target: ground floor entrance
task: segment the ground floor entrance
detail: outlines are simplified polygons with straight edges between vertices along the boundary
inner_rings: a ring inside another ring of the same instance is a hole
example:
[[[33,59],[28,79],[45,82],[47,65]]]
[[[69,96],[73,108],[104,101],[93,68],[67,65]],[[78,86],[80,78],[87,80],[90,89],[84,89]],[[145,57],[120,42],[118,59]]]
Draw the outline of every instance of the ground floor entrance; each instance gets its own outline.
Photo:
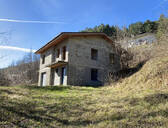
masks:
[[[66,66],[64,67],[58,67],[53,69],[53,82],[54,80],[53,85],[67,85],[67,67]]]
[[[41,86],[46,86],[46,73],[42,73],[41,76]]]

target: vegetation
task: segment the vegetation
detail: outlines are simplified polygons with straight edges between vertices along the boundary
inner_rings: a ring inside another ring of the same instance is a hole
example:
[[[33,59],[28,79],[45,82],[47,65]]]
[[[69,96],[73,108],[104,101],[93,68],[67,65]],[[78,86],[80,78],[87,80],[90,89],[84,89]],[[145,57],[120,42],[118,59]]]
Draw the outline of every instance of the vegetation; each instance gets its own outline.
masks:
[[[123,127],[121,128],[143,127],[147,128],[154,127],[168,127],[168,53],[167,28],[168,24],[167,17],[161,16],[158,22],[145,21],[145,23],[139,22],[131,25],[127,28],[120,29],[119,27],[115,26],[103,25],[97,26],[93,29],[88,28],[87,31],[91,31],[104,32],[115,39],[122,38],[125,36],[130,36],[130,33],[134,35],[146,32],[156,32],[157,27],[157,35],[160,40],[159,43],[150,45],[145,45],[129,49],[129,51],[123,50],[118,45],[117,49],[120,56],[123,56],[122,63],[127,69],[119,73],[124,74],[118,82],[112,83],[108,86],[96,88],[90,87],[47,87],[27,86],[28,84],[24,86],[15,86],[11,87],[3,86],[0,87],[0,127],[5,128],[13,128],[17,127],[28,128],[36,127],[38,128],[45,127],[43,128],[66,127],[72,128],[89,127],[87,128],[100,127],[104,128],[107,127]],[[34,75],[36,75],[38,62],[32,59],[32,55],[28,55],[27,57],[15,65],[11,66],[6,72],[8,74],[18,74],[19,77],[11,77],[13,78],[17,78],[16,81],[22,80],[25,83],[33,83]],[[0,70],[0,77],[7,81],[4,70]],[[1,80],[0,78],[1,84],[5,85]],[[132,64],[127,62],[131,60]]]
[[[130,37],[145,33],[156,33],[158,28],[158,22],[156,21],[152,21],[148,20],[143,23],[144,22],[137,22],[132,24],[131,23],[127,29],[127,27],[123,27],[121,28],[117,26],[112,26],[114,25],[110,26],[109,24],[103,25],[105,24],[102,24],[98,26],[92,27],[94,28],[87,28],[84,30],[81,31],[84,32],[101,32],[105,33],[113,39],[116,40],[122,39],[126,37]]]
[[[23,59],[16,61],[18,62],[13,62],[8,68],[2,69],[0,71],[0,75],[4,77],[0,77],[0,85],[9,85],[26,84],[33,84],[38,82],[38,77],[39,61],[39,56],[36,55],[31,52],[27,54],[22,58]]]
[[[121,40],[128,38],[129,39],[130,37],[133,38],[132,35],[136,37],[143,36],[147,33],[157,33],[158,40],[164,38],[168,32],[168,19],[163,15],[161,15],[159,21],[152,21],[148,20],[143,23],[144,22],[139,22],[131,24],[130,24],[128,28],[126,27],[121,28],[117,26],[111,26],[107,24],[107,25],[102,24],[93,28],[87,28],[82,32],[103,32],[105,33],[113,39],[118,41]],[[1,70],[0,71],[0,84],[3,85],[10,85],[23,84],[27,83],[28,84],[32,84],[37,83],[38,79],[39,58],[39,57],[31,53],[30,53],[26,55],[22,59],[16,62],[13,62],[8,68]],[[121,48],[120,44],[116,43],[116,46],[118,54],[117,57],[119,56],[121,58],[120,61],[121,66],[124,70],[129,67],[129,63],[131,62],[134,55],[131,51]]]
[[[104,24],[99,25],[92,28],[85,28],[87,29],[80,31],[83,32],[101,32],[105,33],[113,39],[118,41],[119,40],[123,40],[125,38],[130,37],[128,38],[132,37],[146,33],[153,33],[157,34],[157,38],[160,39],[167,36],[168,30],[168,18],[162,14],[159,19],[158,21],[153,21],[147,20],[144,22],[138,22],[130,24],[128,27],[124,27],[120,28],[119,26],[113,26],[115,25],[110,26],[109,24],[104,25]]]
[[[89,128],[98,127],[120,127],[124,128],[131,127],[168,127],[168,112],[167,114],[168,106],[168,56],[168,42],[163,42],[157,45],[138,47],[131,50],[142,51],[140,54],[144,54],[142,49],[152,52],[152,56],[144,63],[139,68],[135,67],[137,70],[130,75],[124,78],[117,83],[110,86],[102,87],[98,88],[86,87],[46,87],[46,88],[30,86],[1,87],[0,88],[0,127],[11,127],[9,128],[16,127],[30,128],[33,127],[63,127],[68,128],[91,127]]]
[[[157,34],[158,39],[160,39],[167,38],[168,36],[168,18],[167,18],[163,15],[161,15],[159,20],[159,24]]]
[[[10,80],[8,79],[7,74],[2,71],[4,70],[0,70],[0,85],[6,86],[10,84]]]

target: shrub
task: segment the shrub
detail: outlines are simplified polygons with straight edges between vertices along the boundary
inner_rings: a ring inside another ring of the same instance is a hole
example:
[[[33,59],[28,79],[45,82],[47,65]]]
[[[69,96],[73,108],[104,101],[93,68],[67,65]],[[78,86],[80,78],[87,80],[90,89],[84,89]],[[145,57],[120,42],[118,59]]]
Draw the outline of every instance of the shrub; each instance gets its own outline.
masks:
[[[130,63],[132,60],[134,55],[133,54],[130,50],[127,49],[127,50],[121,47],[122,46],[118,43],[115,44],[117,55],[118,55],[120,59],[120,63],[121,69],[125,69],[129,67]]]
[[[157,32],[157,38],[160,40],[162,40],[168,37],[168,18],[163,15],[161,15],[159,20],[158,23],[159,24]]]
[[[6,86],[10,85],[10,81],[7,76],[3,71],[0,71],[0,86]]]

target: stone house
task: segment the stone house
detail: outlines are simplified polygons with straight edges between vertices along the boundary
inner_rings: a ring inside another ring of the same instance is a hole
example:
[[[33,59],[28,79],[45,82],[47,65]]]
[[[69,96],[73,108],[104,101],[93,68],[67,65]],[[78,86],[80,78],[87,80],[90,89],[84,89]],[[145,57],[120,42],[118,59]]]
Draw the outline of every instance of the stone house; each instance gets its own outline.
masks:
[[[40,64],[39,77],[39,81],[38,86],[59,85],[95,85],[95,86],[99,85],[103,85],[108,79],[108,75],[112,72],[117,72],[120,68],[119,59],[116,55],[114,43],[107,35],[103,33],[75,32],[63,32],[37,51],[36,50],[36,54],[40,54]]]

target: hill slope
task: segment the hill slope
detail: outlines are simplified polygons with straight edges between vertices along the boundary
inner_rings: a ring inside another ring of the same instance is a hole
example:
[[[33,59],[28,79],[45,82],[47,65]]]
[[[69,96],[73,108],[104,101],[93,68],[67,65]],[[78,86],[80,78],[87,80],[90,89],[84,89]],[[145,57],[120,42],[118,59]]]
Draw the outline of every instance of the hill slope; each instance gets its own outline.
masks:
[[[129,77],[122,80],[118,83],[112,86],[98,88],[78,87],[45,87],[47,88],[35,87],[22,86],[12,87],[0,87],[0,127],[11,127],[9,128],[18,127],[28,128],[37,127],[45,127],[49,128],[56,127],[68,127],[72,128],[87,127],[103,127],[101,128],[110,127],[120,127],[124,128],[141,127],[168,127],[168,49],[167,44],[160,45],[156,46],[155,45],[152,49],[154,56],[150,60],[146,62],[140,70]]]

